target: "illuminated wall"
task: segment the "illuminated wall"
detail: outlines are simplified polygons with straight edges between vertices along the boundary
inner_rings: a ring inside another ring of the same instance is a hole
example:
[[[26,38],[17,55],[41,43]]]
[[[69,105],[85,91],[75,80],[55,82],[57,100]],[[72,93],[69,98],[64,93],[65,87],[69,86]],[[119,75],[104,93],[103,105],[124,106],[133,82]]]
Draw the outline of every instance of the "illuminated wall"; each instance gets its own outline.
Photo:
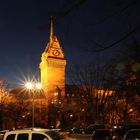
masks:
[[[44,91],[48,100],[51,101],[53,97],[54,97],[56,92],[59,92],[59,95],[62,96],[64,97],[65,93],[65,71],[66,61],[61,47],[60,46],[59,42],[56,36],[53,35],[53,26],[51,21],[51,23],[50,40],[46,47],[45,51],[42,54],[41,62],[40,64],[41,82],[43,86]],[[60,94],[61,92],[61,95]]]

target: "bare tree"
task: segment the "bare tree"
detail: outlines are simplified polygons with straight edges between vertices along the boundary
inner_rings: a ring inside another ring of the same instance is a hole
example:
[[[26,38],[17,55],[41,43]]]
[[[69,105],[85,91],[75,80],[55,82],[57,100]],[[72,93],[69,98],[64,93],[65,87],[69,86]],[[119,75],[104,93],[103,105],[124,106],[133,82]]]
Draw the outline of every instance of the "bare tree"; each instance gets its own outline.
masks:
[[[5,117],[6,112],[6,108],[8,104],[8,102],[10,99],[10,97],[9,92],[7,88],[8,86],[8,82],[4,79],[2,78],[0,81],[0,129],[5,129],[6,125],[5,127],[6,115]]]
[[[7,114],[9,122],[8,124],[9,124],[10,129],[14,128],[27,127],[31,126],[31,107],[30,98],[28,98],[28,97],[32,96],[27,94],[27,91],[20,89],[16,89],[11,91],[10,92],[11,100],[9,102],[7,106]]]
[[[74,70],[72,70],[70,71],[70,75],[72,83],[76,86],[78,90],[75,93],[79,102],[78,106],[82,106],[81,105],[84,104],[83,106],[85,106],[91,117],[91,122],[94,123],[105,123],[106,119],[107,121],[107,116],[110,111],[113,107],[113,99],[114,97],[112,96],[115,89],[113,83],[111,83],[109,79],[113,78],[111,74],[110,73],[112,69],[112,67],[111,65],[98,63],[98,64],[93,65],[86,67],[83,68],[79,67]]]
[[[138,42],[136,41],[134,41],[134,43],[126,46],[124,51],[121,52],[122,58],[121,56],[121,61],[118,65],[117,69],[119,70],[117,71],[119,76],[118,79],[118,83],[119,91],[117,94],[119,100],[117,109],[117,113],[120,118],[124,124],[128,123],[129,122],[138,121],[140,118],[137,117],[137,120],[135,119],[132,120],[132,115],[135,116],[140,113],[140,110],[138,109],[139,103],[140,94],[139,96],[140,87],[139,89],[140,77],[140,46]],[[134,101],[135,99],[135,103]]]

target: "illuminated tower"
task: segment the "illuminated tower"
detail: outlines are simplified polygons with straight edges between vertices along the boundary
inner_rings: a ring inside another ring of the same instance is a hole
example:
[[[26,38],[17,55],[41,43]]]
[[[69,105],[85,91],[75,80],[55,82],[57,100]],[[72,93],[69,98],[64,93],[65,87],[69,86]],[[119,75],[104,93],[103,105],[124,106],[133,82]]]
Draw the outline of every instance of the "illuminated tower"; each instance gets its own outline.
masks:
[[[54,102],[55,96],[62,97],[66,96],[65,95],[65,73],[66,61],[61,47],[60,46],[59,42],[56,36],[54,36],[54,32],[52,18],[51,20],[50,35],[50,39],[48,44],[47,45],[45,50],[42,54],[40,66],[41,78],[41,82],[43,86],[43,89],[49,102]]]

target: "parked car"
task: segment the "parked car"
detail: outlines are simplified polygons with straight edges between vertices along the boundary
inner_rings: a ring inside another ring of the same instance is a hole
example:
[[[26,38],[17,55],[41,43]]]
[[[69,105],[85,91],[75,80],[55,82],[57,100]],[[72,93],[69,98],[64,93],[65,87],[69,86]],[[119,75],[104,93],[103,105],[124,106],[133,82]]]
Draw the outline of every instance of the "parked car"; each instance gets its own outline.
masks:
[[[70,131],[63,129],[59,129],[58,131],[62,137],[67,138],[65,137],[70,137],[71,133]]]
[[[112,140],[123,140],[124,136],[126,132],[124,129],[118,128],[114,128],[111,130],[112,134]]]
[[[91,139],[92,140],[111,140],[112,138],[111,131],[108,129],[96,129],[93,133]]]
[[[3,138],[3,140],[53,140],[48,134],[40,130],[39,131],[33,130],[14,130],[12,131],[6,132]]]
[[[140,140],[140,129],[130,129],[132,130],[128,130],[124,136],[124,139],[122,140]]]
[[[55,140],[77,140],[75,138],[71,138],[70,135],[71,133],[70,132],[63,129],[42,129],[42,131],[46,133],[50,136]]]
[[[127,132],[128,130],[133,129],[140,129],[140,125],[138,124],[126,124],[128,125],[124,125],[120,127]]]
[[[46,133],[54,140],[77,140],[74,138],[72,138],[66,135],[61,134],[59,131],[49,130],[45,131],[45,133]]]
[[[61,135],[60,134],[58,131],[58,130],[53,129],[49,129],[35,128],[27,128],[25,129],[20,130],[16,130],[10,131],[5,133],[3,140],[76,140],[75,138],[65,137],[64,137]]]
[[[85,132],[86,131],[82,128],[75,128],[71,129],[71,132],[74,133],[84,134]]]
[[[75,138],[71,138],[70,136],[70,132],[67,131],[63,129],[46,129],[38,128],[34,128],[33,130],[45,132],[47,134],[52,138],[54,139],[52,140],[77,140]]]
[[[93,125],[89,125],[85,130],[85,134],[91,134],[97,129],[105,129],[105,125],[101,124],[95,124],[97,125],[91,124]]]

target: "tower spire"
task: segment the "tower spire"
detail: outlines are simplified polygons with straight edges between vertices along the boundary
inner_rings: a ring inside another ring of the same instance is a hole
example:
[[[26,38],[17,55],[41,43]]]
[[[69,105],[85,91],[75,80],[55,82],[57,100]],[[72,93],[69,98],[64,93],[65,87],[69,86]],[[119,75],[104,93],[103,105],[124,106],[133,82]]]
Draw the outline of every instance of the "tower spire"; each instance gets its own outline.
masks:
[[[51,19],[49,20],[51,20],[50,31],[50,45],[52,43],[53,33],[54,29],[53,28],[53,20],[51,15]]]

